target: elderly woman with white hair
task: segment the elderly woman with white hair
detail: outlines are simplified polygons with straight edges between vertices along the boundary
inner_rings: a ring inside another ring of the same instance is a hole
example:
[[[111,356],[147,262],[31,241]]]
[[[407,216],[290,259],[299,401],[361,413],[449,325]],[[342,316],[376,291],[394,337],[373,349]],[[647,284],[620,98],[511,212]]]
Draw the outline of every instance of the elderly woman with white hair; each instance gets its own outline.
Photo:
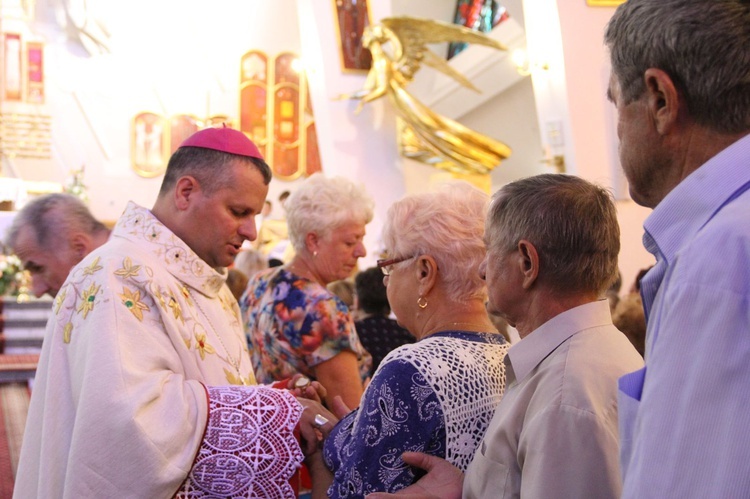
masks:
[[[416,343],[401,346],[387,355],[378,368],[364,394],[359,408],[342,418],[326,437],[322,451],[308,457],[316,492],[322,496],[355,498],[376,491],[394,492],[415,482],[414,470],[401,460],[403,451],[420,451],[444,458],[463,470],[468,466],[504,392],[505,384],[504,358],[509,346],[490,321],[484,305],[487,290],[478,270],[485,255],[483,235],[488,196],[465,182],[455,182],[437,192],[406,197],[390,207],[383,237],[388,257],[378,262],[385,276],[388,300],[399,323],[415,336]]]
[[[330,178],[317,173],[304,181],[285,203],[290,239],[296,254],[288,264],[259,273],[252,277],[240,302],[256,376],[259,382],[268,383],[290,378],[297,372],[318,381],[327,388],[326,402],[330,406],[336,396],[340,396],[350,406],[357,406],[363,391],[363,378],[368,373],[370,357],[360,344],[351,315],[346,305],[325,287],[330,283],[350,276],[356,268],[358,259],[366,255],[363,239],[366,225],[373,217],[373,201],[363,188],[342,177]]]

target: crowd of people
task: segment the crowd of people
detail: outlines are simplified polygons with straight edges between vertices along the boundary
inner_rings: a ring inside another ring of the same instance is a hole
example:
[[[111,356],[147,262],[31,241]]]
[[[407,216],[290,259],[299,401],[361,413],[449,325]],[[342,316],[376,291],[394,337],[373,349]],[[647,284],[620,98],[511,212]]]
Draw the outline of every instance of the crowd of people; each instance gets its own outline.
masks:
[[[515,180],[489,196],[465,182],[453,182],[429,193],[408,195],[389,207],[382,236],[383,253],[374,268],[358,269],[375,203],[363,187],[342,177],[310,176],[283,200],[284,220],[259,243],[258,215],[269,221],[271,171],[253,141],[232,128],[210,128],[194,133],[173,153],[152,209],[130,203],[111,232],[75,197],[57,193],[31,200],[16,217],[5,239],[31,274],[33,294],[54,296],[30,405],[14,493],[14,498],[91,497],[294,497],[300,494],[299,470],[304,465],[311,478],[311,497],[626,497],[747,497],[750,493],[750,433],[745,415],[750,404],[750,264],[750,156],[750,3],[746,0],[629,0],[618,7],[604,34],[612,65],[608,96],[617,110],[620,159],[634,201],[653,210],[645,223],[644,244],[657,263],[641,273],[618,304],[620,234],[614,201],[607,190],[575,175],[547,174]],[[510,344],[510,327],[520,338]]]

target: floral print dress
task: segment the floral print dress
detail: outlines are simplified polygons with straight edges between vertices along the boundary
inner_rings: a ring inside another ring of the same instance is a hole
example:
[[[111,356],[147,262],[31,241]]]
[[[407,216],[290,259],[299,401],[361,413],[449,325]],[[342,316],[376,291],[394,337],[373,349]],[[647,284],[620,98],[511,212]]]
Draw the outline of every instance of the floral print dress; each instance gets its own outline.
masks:
[[[251,280],[239,303],[242,313],[256,377],[260,383],[269,383],[287,378],[299,372],[313,379],[315,366],[332,358],[342,351],[353,351],[360,360],[360,372],[363,378],[368,374],[371,360],[359,341],[348,307],[336,296],[318,283],[292,273],[279,266],[257,274]]]

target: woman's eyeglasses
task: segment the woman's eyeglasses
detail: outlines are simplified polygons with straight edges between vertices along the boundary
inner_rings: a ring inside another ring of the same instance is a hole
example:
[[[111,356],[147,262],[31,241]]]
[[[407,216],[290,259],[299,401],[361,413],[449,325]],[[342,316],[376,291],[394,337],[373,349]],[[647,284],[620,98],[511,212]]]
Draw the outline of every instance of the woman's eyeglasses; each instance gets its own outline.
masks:
[[[377,265],[385,276],[389,276],[391,274],[393,265],[406,261],[413,258],[417,257],[419,255],[412,255],[414,256],[403,257],[388,259],[381,259],[377,260]]]

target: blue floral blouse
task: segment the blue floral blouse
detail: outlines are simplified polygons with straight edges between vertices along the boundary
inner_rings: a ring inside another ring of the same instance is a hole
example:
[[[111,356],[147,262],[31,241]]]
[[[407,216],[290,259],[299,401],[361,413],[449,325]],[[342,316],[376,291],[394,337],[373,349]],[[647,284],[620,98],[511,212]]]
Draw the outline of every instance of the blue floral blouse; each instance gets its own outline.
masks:
[[[418,451],[445,458],[462,469],[466,468],[482,438],[504,391],[505,375],[503,360],[509,346],[500,334],[447,331],[423,339],[416,343],[402,346],[388,354],[373,377],[363,396],[360,407],[342,419],[325,440],[323,452],[326,465],[334,474],[333,483],[328,492],[330,498],[356,498],[377,491],[394,492],[411,484],[419,478],[399,457],[405,451]]]

